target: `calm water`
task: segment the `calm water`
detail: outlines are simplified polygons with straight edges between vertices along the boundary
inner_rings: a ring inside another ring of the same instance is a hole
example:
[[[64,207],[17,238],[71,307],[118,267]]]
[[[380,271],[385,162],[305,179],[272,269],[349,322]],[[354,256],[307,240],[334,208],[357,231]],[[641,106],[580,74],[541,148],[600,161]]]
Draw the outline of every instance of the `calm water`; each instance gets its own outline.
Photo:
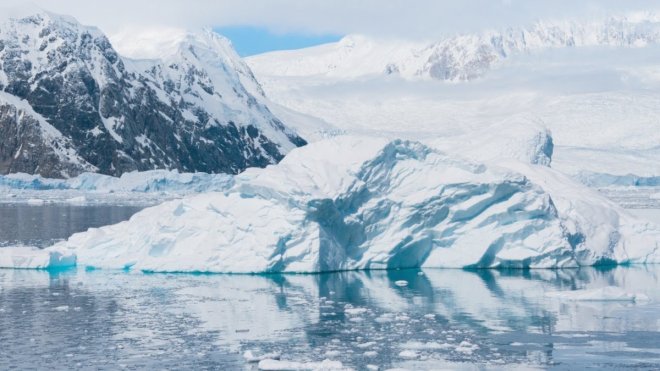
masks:
[[[98,227],[109,224],[113,224],[127,219],[145,206],[93,204],[46,203],[42,205],[32,205],[25,203],[0,203],[0,246],[16,245],[47,246],[59,240],[65,239],[74,233],[84,231],[91,227]]]
[[[145,369],[251,369],[241,354],[250,349],[255,355],[278,352],[282,359],[301,361],[338,360],[348,367],[363,369],[368,365],[415,369],[493,367],[549,367],[561,369],[623,369],[652,369],[660,367],[660,269],[655,267],[602,270],[589,269],[558,271],[477,271],[448,270],[354,272],[313,275],[275,275],[267,276],[148,274],[101,271],[76,271],[53,273],[41,271],[0,270],[0,369],[16,368]],[[643,302],[578,302],[546,297],[546,291],[601,287],[611,285],[647,294],[651,300]],[[407,288],[395,285],[398,280],[409,281]]]
[[[606,269],[505,271],[417,270],[332,273],[319,275],[211,275],[155,274],[76,270],[57,272],[21,270],[0,270],[0,369],[256,369],[258,364],[245,361],[244,352],[304,363],[327,359],[341,361],[345,367],[361,370],[367,367],[421,369],[518,369],[541,368],[564,369],[660,369],[660,266]],[[129,206],[47,204],[39,206],[0,204],[0,240],[45,243],[87,228],[126,219],[141,207]],[[548,297],[546,292],[597,288],[611,286],[647,295],[650,300],[633,302],[577,301]],[[396,285],[405,279],[407,286]]]

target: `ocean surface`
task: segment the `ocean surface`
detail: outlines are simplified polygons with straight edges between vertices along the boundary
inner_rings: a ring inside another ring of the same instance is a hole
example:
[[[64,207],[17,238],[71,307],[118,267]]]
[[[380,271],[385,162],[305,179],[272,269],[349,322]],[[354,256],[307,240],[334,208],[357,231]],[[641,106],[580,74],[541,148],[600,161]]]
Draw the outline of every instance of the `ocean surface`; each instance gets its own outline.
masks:
[[[23,245],[45,247],[70,236],[74,233],[85,231],[89,228],[112,224],[128,219],[135,213],[145,207],[141,205],[128,205],[59,203],[0,203],[0,247],[11,245]]]
[[[660,269],[656,267],[622,267],[605,269],[502,271],[422,270],[351,272],[310,275],[209,275],[128,273],[121,271],[66,271],[0,270],[0,369],[255,369],[258,364],[247,361],[262,356],[297,362],[297,366],[308,367],[327,359],[341,362],[344,367],[362,370],[368,367],[420,369],[535,368],[572,369],[657,369],[660,365]],[[585,301],[559,297],[554,292],[597,288],[614,286],[646,298],[640,301]]]
[[[330,364],[356,370],[402,368],[414,370],[435,369],[660,369],[660,265],[556,270],[408,270],[334,273],[311,275],[226,275],[148,274],[137,272],[74,269],[62,271],[0,270],[0,369],[257,369],[261,358],[280,360],[269,365],[303,370]],[[0,204],[0,244],[35,244],[43,246],[88,228],[126,219],[145,205],[34,203]],[[622,297],[571,295],[584,292],[597,292],[602,288],[626,294]],[[653,221],[660,213],[649,210],[636,213]]]

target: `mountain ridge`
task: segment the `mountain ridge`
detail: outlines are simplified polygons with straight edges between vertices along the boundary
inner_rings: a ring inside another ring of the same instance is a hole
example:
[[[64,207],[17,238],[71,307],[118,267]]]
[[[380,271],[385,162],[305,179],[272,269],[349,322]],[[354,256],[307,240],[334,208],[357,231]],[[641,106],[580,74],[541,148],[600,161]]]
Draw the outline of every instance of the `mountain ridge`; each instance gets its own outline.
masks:
[[[247,62],[258,75],[287,76],[327,76],[350,79],[373,75],[398,75],[407,79],[431,79],[456,82],[471,80],[481,77],[489,70],[510,56],[542,49],[582,46],[618,46],[637,47],[660,43],[660,18],[652,13],[636,13],[622,16],[614,16],[594,21],[539,21],[527,27],[511,27],[501,30],[490,30],[477,33],[455,35],[436,41],[387,40],[358,35],[348,35],[338,42],[298,50],[270,52],[246,58]],[[283,59],[287,63],[277,63]]]
[[[118,54],[106,36],[96,28],[81,25],[73,18],[42,11],[20,18],[8,18],[0,23],[0,90],[22,102],[16,110],[24,116],[40,116],[29,120],[18,121],[7,116],[0,123],[0,132],[13,135],[14,140],[0,141],[0,173],[17,172],[33,173],[51,177],[70,177],[89,170],[109,175],[120,175],[127,171],[161,169],[190,171],[237,173],[249,167],[261,167],[278,162],[289,150],[307,143],[270,112],[267,100],[248,66],[234,54],[230,43],[210,32],[191,33],[179,46],[178,53],[165,59],[144,61],[131,60]],[[54,147],[53,141],[29,132],[36,132],[30,126],[45,121],[67,140],[67,146],[83,161],[69,162],[62,158],[45,155],[30,148]],[[2,108],[12,106],[13,99],[0,99]]]

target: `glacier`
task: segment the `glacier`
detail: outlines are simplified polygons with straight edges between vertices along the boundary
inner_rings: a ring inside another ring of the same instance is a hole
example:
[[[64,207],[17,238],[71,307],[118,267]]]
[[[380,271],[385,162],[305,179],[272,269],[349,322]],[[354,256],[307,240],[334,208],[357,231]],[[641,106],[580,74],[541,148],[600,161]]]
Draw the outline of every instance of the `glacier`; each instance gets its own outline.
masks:
[[[108,193],[127,192],[159,192],[194,193],[225,190],[231,186],[233,181],[233,176],[229,174],[212,174],[199,172],[195,173],[180,173],[175,170],[150,170],[148,171],[136,171],[123,173],[120,177],[116,177],[95,173],[83,173],[75,177],[67,179],[45,178],[38,175],[19,173],[0,175],[0,190],[35,190],[39,191],[54,190],[68,190],[91,191]]]
[[[448,138],[458,141],[499,121],[508,121],[514,117],[530,118],[541,122],[553,132],[555,148],[552,167],[590,186],[657,186],[660,175],[659,149],[660,131],[657,106],[660,77],[658,67],[652,63],[660,56],[659,19],[656,14],[632,15],[621,14],[600,20],[542,20],[532,25],[445,37],[432,43],[409,40],[384,40],[352,35],[339,42],[291,51],[276,51],[246,58],[269,98],[277,104],[319,119],[349,134],[386,133],[393,137],[417,140],[433,136]]]
[[[68,266],[160,272],[214,272],[218,273],[315,272],[365,269],[432,268],[551,268],[606,264],[660,263],[660,227],[637,219],[599,194],[546,165],[551,158],[548,132],[538,132],[518,150],[505,146],[484,147],[482,151],[458,151],[456,143],[431,139],[420,141],[349,135],[319,141],[292,151],[278,164],[262,169],[249,169],[233,178],[233,185],[222,191],[188,196],[143,210],[124,222],[86,231],[43,250],[21,247],[0,249],[0,266],[15,268],[48,268]]]

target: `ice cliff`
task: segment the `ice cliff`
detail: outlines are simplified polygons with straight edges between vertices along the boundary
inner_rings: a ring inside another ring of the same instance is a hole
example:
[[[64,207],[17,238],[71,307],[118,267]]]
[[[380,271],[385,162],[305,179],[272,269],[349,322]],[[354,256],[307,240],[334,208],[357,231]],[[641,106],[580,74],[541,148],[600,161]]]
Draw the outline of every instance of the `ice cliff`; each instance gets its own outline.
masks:
[[[143,210],[126,222],[87,231],[45,250],[1,249],[0,266],[34,268],[77,265],[86,267],[164,272],[313,272],[338,270],[425,267],[488,268],[493,267],[546,268],[618,263],[660,263],[660,227],[636,219],[600,195],[544,165],[529,163],[529,151],[522,151],[522,159],[492,154],[491,159],[485,154],[460,157],[453,144],[345,136],[322,141],[294,150],[279,164],[263,169],[250,169],[234,178],[234,185],[224,192],[195,195]],[[541,152],[549,150],[541,135],[528,141]],[[511,148],[501,147],[505,154]]]
[[[220,191],[229,188],[232,183],[232,176],[227,174],[191,173],[181,173],[169,170],[151,170],[142,172],[127,172],[118,177],[94,173],[83,173],[75,177],[67,179],[58,179],[46,178],[36,175],[20,173],[0,175],[0,190],[34,190],[38,191],[49,190],[72,190],[105,192],[109,193],[122,192],[159,192],[163,191],[181,193]]]

